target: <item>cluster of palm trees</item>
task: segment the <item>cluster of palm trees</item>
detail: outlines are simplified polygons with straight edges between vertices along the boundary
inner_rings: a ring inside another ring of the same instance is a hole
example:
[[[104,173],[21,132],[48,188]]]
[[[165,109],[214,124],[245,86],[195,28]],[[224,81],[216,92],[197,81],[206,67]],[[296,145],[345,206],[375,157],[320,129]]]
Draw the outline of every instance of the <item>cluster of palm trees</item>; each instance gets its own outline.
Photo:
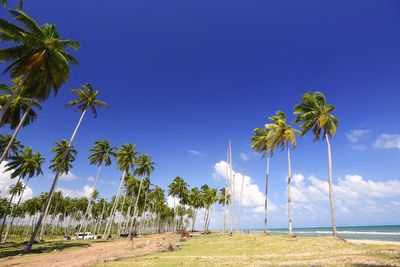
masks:
[[[283,111],[277,111],[276,114],[269,118],[271,122],[266,124],[264,128],[258,128],[254,129],[254,135],[251,139],[252,148],[267,158],[266,184],[265,199],[265,211],[264,232],[268,232],[267,224],[268,214],[268,184],[270,163],[270,159],[277,148],[281,148],[282,151],[287,150],[288,166],[287,189],[288,201],[288,234],[293,235],[291,210],[292,206],[291,191],[291,181],[292,177],[291,170],[291,156],[290,151],[296,149],[296,135],[305,136],[311,129],[314,135],[314,141],[319,141],[322,137],[326,141],[328,148],[328,173],[329,195],[331,211],[332,227],[333,236],[337,236],[332,185],[332,161],[330,139],[334,137],[339,123],[338,119],[331,113],[335,110],[335,106],[327,104],[325,95],[320,91],[303,94],[301,102],[295,106],[293,113],[296,117],[293,123],[300,123],[300,130],[298,130],[288,123],[286,115]]]

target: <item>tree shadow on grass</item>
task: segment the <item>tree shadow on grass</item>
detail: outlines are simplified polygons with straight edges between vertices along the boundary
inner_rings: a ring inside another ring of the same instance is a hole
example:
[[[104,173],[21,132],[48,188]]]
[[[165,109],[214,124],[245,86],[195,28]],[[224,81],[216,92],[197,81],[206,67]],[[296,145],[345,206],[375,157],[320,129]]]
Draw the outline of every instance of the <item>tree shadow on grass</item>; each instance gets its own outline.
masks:
[[[51,242],[35,243],[30,253],[33,254],[49,253],[50,252],[62,251],[66,249],[75,248],[86,248],[91,246],[91,243],[87,243],[70,241]],[[26,242],[22,243],[21,242],[17,243],[9,243],[2,247],[0,247],[0,259],[13,256],[22,255],[26,254],[24,250],[27,243]],[[97,241],[100,242],[102,241]]]

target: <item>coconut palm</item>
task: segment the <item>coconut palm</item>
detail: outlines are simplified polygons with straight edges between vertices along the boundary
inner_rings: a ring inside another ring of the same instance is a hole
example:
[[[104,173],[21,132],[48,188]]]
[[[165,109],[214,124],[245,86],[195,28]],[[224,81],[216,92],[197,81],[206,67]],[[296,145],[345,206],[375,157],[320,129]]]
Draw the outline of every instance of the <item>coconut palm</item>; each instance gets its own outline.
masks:
[[[68,81],[70,64],[78,64],[78,61],[70,54],[66,51],[70,48],[77,50],[80,46],[78,42],[68,39],[60,39],[59,35],[54,24],[46,24],[40,27],[36,21],[21,10],[11,10],[9,11],[14,18],[21,26],[0,18],[0,40],[12,43],[17,45],[0,50],[0,61],[12,62],[3,72],[9,72],[12,79],[20,79],[13,93],[0,111],[0,122],[2,121],[5,114],[17,94],[24,88],[24,95],[41,100],[47,99],[52,91],[56,93],[62,85]]]
[[[50,191],[46,194],[42,196],[43,205],[42,207],[42,211],[37,221],[34,229],[25,251],[29,252],[34,241],[38,231],[41,225],[42,225],[40,237],[41,241],[43,239],[44,229],[47,216],[55,190],[59,177],[64,174],[67,175],[72,167],[72,163],[75,159],[77,152],[74,148],[71,143],[64,139],[59,142],[55,142],[55,147],[50,151],[56,154],[51,161],[50,169],[55,175]],[[44,221],[43,226],[42,221]]]
[[[187,203],[189,195],[188,185],[184,180],[182,177],[177,176],[169,186],[168,193],[168,195],[173,197],[174,199],[174,222],[175,224],[176,214],[176,198],[178,198],[180,203],[183,204]],[[174,233],[175,231],[176,230],[174,226]]]
[[[1,229],[1,233],[0,231],[1,237],[4,230],[5,223],[7,216],[9,213],[12,203],[14,199],[15,195],[21,195],[21,193],[24,187],[22,181],[18,180],[16,184],[11,185],[9,188],[10,199],[9,200],[5,214],[5,215],[3,218]]]
[[[23,146],[19,141],[15,140],[14,141],[5,154],[5,160],[6,160],[11,157],[10,156],[18,154],[19,150],[23,148]],[[0,153],[3,154],[8,146],[12,138],[12,136],[10,135],[6,135],[0,134]]]
[[[265,199],[265,204],[264,206],[265,210],[264,215],[265,213],[264,220],[264,233],[268,233],[268,182],[269,178],[270,160],[270,156],[272,155],[272,151],[269,149],[268,145],[269,141],[268,130],[265,128],[257,128],[255,129],[254,130],[254,136],[251,137],[251,145],[254,150],[259,153],[262,153],[263,157],[266,156],[266,176]]]
[[[116,196],[113,205],[111,209],[110,215],[108,218],[104,234],[104,237],[108,239],[110,234],[111,227],[113,222],[117,206],[119,200],[122,187],[125,181],[126,176],[130,169],[133,168],[134,164],[136,161],[137,152],[135,150],[136,145],[133,145],[129,143],[123,145],[116,154],[116,158],[118,165],[119,170],[123,172]]]
[[[189,197],[189,204],[192,208],[193,209],[192,228],[192,233],[194,230],[194,228],[198,210],[203,207],[202,196],[200,190],[196,187],[195,187],[191,189]]]
[[[202,189],[201,193],[202,197],[202,201],[204,206],[206,210],[205,215],[205,220],[204,231],[207,232],[209,228],[210,219],[211,215],[211,211],[214,203],[218,200],[217,189],[210,188],[208,185],[204,185],[200,188]],[[224,195],[225,197],[225,193],[224,191]]]
[[[334,201],[332,181],[332,160],[330,139],[335,136],[339,123],[338,119],[331,113],[335,110],[335,106],[327,104],[325,95],[321,92],[315,92],[313,93],[307,93],[302,96],[301,103],[295,106],[294,113],[297,116],[295,120],[296,123],[301,122],[300,128],[302,129],[301,135],[303,136],[312,129],[314,136],[314,141],[320,140],[321,134],[326,141],[328,149],[328,172],[329,194],[333,235],[337,237],[336,224],[336,220],[334,206]]]
[[[130,228],[130,232],[132,231],[133,225],[137,215],[137,209],[139,198],[141,191],[144,177],[149,177],[152,172],[154,169],[154,162],[152,162],[151,156],[146,154],[141,154],[137,160],[137,167],[134,172],[134,174],[140,176],[141,178],[139,188],[134,207],[133,218],[131,222]]]
[[[30,178],[43,174],[41,167],[45,160],[39,152],[34,153],[31,147],[25,147],[19,154],[15,156],[11,157],[9,163],[7,163],[5,172],[12,171],[11,178],[15,178],[18,177],[18,184],[22,180],[26,178],[21,194],[16,207],[18,207],[21,201],[23,193],[24,192]],[[1,240],[5,222],[6,216],[4,216],[0,232],[0,240]],[[11,214],[11,221],[8,227],[11,227],[14,219],[13,214]]]
[[[3,122],[10,124],[10,128],[15,130],[8,144],[3,151],[0,158],[0,163],[5,160],[8,154],[8,150],[12,147],[13,143],[21,128],[30,124],[36,119],[37,115],[33,108],[34,107],[41,109],[40,104],[34,100],[30,98],[25,97],[19,93],[15,97],[11,103],[7,112],[3,119]],[[0,105],[3,106],[7,101],[9,97],[11,97],[13,90],[15,90],[15,87],[10,87],[6,85],[0,85],[2,88],[2,90],[7,93],[0,95]]]
[[[94,146],[88,151],[92,152],[93,153],[89,156],[89,160],[91,165],[97,165],[98,168],[97,173],[90,198],[89,204],[82,221],[80,228],[78,232],[80,232],[82,224],[86,223],[86,219],[90,212],[92,205],[93,200],[94,202],[94,193],[96,192],[96,188],[100,175],[101,167],[103,164],[107,166],[111,165],[111,157],[116,156],[115,151],[114,153],[115,148],[110,146],[110,144],[108,140],[102,140],[100,141],[96,141]]]
[[[298,130],[294,129],[291,125],[287,124],[286,119],[286,114],[282,111],[277,111],[276,115],[272,116],[269,118],[272,122],[272,123],[264,125],[268,132],[268,144],[267,146],[271,152],[272,151],[279,147],[283,150],[287,149],[288,165],[288,225],[289,235],[293,235],[292,229],[292,225],[291,208],[292,204],[291,195],[291,167],[290,144],[294,150],[296,146],[296,135],[300,133]]]
[[[97,107],[108,107],[107,103],[97,99],[99,92],[98,90],[93,90],[92,84],[83,84],[80,89],[74,89],[70,91],[77,96],[77,98],[68,102],[67,106],[71,107],[75,106],[78,110],[82,112],[80,118],[70,139],[68,146],[58,162],[59,166],[53,169],[62,169],[67,159],[68,155],[68,151],[72,145],[78,130],[86,113],[87,110],[89,110],[93,113],[94,117],[97,117]],[[62,173],[57,172],[53,181],[49,194],[49,199],[46,204],[45,213],[41,214],[31,238],[26,248],[27,251],[30,251],[39,227],[43,219],[43,217],[47,216],[47,212],[51,203],[51,199],[55,189],[58,180]],[[41,232],[41,239],[43,236],[43,229]],[[41,228],[44,229],[44,226]]]

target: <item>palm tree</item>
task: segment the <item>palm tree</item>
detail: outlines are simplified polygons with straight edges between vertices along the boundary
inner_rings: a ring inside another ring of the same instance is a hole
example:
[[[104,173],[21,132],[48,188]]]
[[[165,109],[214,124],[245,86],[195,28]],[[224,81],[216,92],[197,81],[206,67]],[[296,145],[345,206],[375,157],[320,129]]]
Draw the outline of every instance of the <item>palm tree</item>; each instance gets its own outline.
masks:
[[[15,140],[12,143],[12,144],[5,154],[5,160],[6,160],[11,157],[10,156],[18,154],[19,150],[23,148],[23,146],[19,141]],[[12,138],[12,136],[10,135],[6,135],[0,134],[0,153],[3,154],[8,146]]]
[[[71,144],[66,140],[64,139],[59,142],[54,143],[56,146],[50,151],[56,154],[55,155],[51,162],[50,168],[55,175],[55,179],[53,180],[53,184],[51,189],[45,201],[43,208],[44,208],[44,212],[42,212],[35,227],[35,229],[32,235],[34,234],[36,235],[35,231],[37,232],[36,228],[38,229],[42,220],[45,222],[41,225],[40,240],[43,240],[43,237],[46,224],[46,220],[48,215],[52,200],[56,185],[59,178],[63,174],[67,175],[72,167],[72,163],[75,159],[77,152]]]
[[[31,108],[35,107],[41,109],[41,105],[34,100],[30,98],[25,97],[19,93],[15,97],[11,103],[8,110],[3,119],[4,122],[10,124],[11,129],[15,129],[15,130],[8,144],[3,151],[0,158],[0,163],[6,158],[8,154],[8,150],[12,147],[14,141],[20,130],[23,126],[27,126],[35,120],[37,116],[36,112]],[[15,89],[5,85],[0,84],[0,88],[8,94],[4,94],[0,95],[0,105],[2,106],[6,103],[8,98],[11,97],[12,93]]]
[[[211,214],[212,207],[215,202],[218,201],[217,189],[210,188],[208,185],[204,185],[200,188],[202,189],[201,195],[202,193],[202,201],[204,206],[206,210],[205,217],[205,221],[204,232],[208,232]],[[224,194],[225,196],[225,191]]]
[[[116,156],[115,151],[114,153],[115,148],[110,146],[110,144],[108,140],[102,140],[100,141],[96,141],[94,146],[88,151],[92,152],[93,153],[89,156],[89,160],[91,165],[97,165],[98,168],[97,173],[90,198],[89,204],[82,221],[80,228],[78,232],[80,232],[82,224],[86,222],[85,221],[90,212],[92,205],[93,200],[94,202],[94,193],[96,192],[96,188],[100,175],[101,167],[104,163],[105,166],[110,166],[111,164],[111,157]]]
[[[175,224],[176,214],[176,198],[178,198],[181,204],[183,204],[187,202],[189,195],[188,185],[184,180],[182,177],[177,176],[169,186],[168,194],[174,198],[174,222]],[[174,228],[174,233],[175,231],[175,226]]]
[[[281,147],[282,150],[287,150],[288,164],[288,225],[289,235],[293,234],[292,230],[292,226],[291,207],[292,206],[291,199],[291,164],[290,149],[289,145],[291,145],[293,149],[296,147],[296,134],[301,133],[286,122],[286,114],[282,111],[277,111],[276,115],[272,116],[269,119],[273,122],[264,126],[268,131],[268,142],[267,147],[273,152],[277,147]]]
[[[0,235],[1,233],[1,236],[4,230],[5,222],[5,221],[9,212],[10,208],[12,204],[13,198],[14,200],[15,195],[20,195],[23,189],[23,185],[22,181],[18,180],[16,184],[11,185],[9,188],[10,200],[9,200],[5,214],[3,218]]]
[[[336,224],[336,220],[334,206],[334,202],[332,180],[332,160],[330,140],[335,136],[339,123],[338,119],[330,113],[334,112],[335,106],[327,104],[325,95],[321,92],[316,92],[312,93],[307,93],[302,96],[301,103],[295,106],[294,113],[296,116],[295,123],[302,122],[300,126],[302,130],[301,134],[304,136],[308,131],[312,129],[314,136],[314,141],[318,141],[323,131],[323,137],[326,141],[328,149],[328,172],[329,194],[331,213],[333,235],[337,237]]]
[[[19,177],[17,183],[26,178],[27,178],[22,189],[22,192],[18,201],[16,207],[18,207],[21,201],[23,193],[24,192],[30,178],[43,174],[41,167],[45,160],[39,152],[34,153],[31,147],[27,147],[22,150],[19,154],[10,158],[10,162],[6,166],[6,171],[13,171],[11,174],[11,178]],[[4,216],[0,232],[0,240],[1,240],[5,222],[6,216]],[[14,218],[11,214],[12,219],[10,223],[10,227],[12,226]]]
[[[192,229],[191,231],[193,232],[194,230],[197,213],[200,208],[202,208],[203,203],[202,200],[202,196],[200,190],[197,188],[199,187],[195,187],[191,189],[189,197],[189,204],[192,208],[193,210]]]
[[[104,237],[108,239],[110,234],[111,227],[113,222],[117,206],[119,200],[122,187],[125,181],[126,176],[129,171],[133,166],[136,161],[136,157],[137,153],[135,150],[136,145],[133,145],[129,143],[123,145],[118,151],[116,155],[117,162],[118,164],[118,168],[123,172],[116,196],[113,205],[111,209],[110,215],[108,218],[104,234]]]
[[[151,156],[146,154],[142,154],[137,160],[137,167],[134,172],[134,174],[139,176],[141,177],[138,194],[137,195],[134,208],[133,217],[132,222],[131,220],[130,233],[132,230],[134,221],[135,221],[137,214],[137,210],[138,202],[142,187],[144,177],[149,177],[152,172],[154,169],[154,165],[155,163],[151,161]]]
[[[251,145],[254,150],[259,153],[262,153],[263,157],[266,156],[266,179],[265,196],[264,229],[264,233],[268,233],[268,181],[269,177],[270,161],[270,156],[272,155],[272,151],[270,150],[268,146],[269,142],[269,133],[267,129],[265,128],[258,128],[254,129],[254,136],[252,136],[251,141]]]
[[[55,25],[49,24],[39,26],[37,22],[21,10],[10,10],[11,15],[21,24],[21,27],[6,20],[0,19],[0,38],[4,41],[15,43],[15,46],[6,48],[0,50],[0,61],[7,61],[12,63],[3,72],[9,72],[13,80],[18,78],[19,82],[12,94],[0,111],[0,122],[17,94],[24,88],[24,94],[28,97],[44,100],[48,98],[52,90],[56,93],[62,85],[68,81],[69,77],[69,67],[70,63],[78,65],[78,61],[66,50],[70,48],[77,50],[80,46],[78,42],[68,39],[59,39],[59,34],[56,29]]]

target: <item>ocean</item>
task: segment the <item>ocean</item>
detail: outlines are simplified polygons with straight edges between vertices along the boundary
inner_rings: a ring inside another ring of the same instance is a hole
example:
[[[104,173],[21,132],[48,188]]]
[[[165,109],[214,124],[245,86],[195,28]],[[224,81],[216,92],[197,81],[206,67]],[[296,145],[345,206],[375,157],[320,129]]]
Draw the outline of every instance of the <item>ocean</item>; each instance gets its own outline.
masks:
[[[400,242],[400,225],[391,225],[389,226],[355,226],[341,227],[337,227],[338,234],[343,238],[348,239],[359,239],[372,240],[391,241],[395,241]],[[317,236],[332,235],[332,229],[328,227],[319,227],[315,228],[295,228],[294,233],[299,236]],[[278,234],[287,233],[287,229],[281,228],[279,229],[269,229],[270,233],[274,233]]]

